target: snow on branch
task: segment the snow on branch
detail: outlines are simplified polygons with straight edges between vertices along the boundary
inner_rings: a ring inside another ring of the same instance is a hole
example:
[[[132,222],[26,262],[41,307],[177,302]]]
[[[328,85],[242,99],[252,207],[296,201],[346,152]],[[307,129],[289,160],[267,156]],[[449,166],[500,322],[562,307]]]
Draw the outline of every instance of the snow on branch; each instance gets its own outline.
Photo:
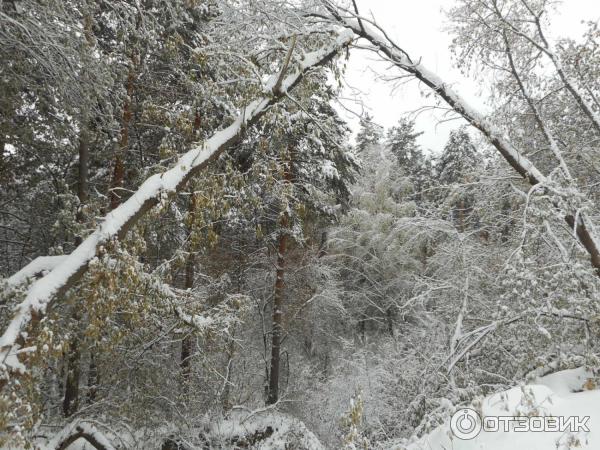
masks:
[[[428,69],[419,61],[414,60],[385,33],[373,20],[358,16],[356,12],[335,6],[329,0],[324,0],[325,5],[334,21],[353,31],[356,35],[369,41],[375,51],[379,53],[398,68],[412,75],[430,88],[469,123],[483,133],[488,140],[511,166],[518,173],[533,186],[539,185],[557,197],[553,202],[554,207],[560,212],[580,243],[590,256],[592,266],[600,277],[600,242],[594,230],[592,219],[574,204],[580,195],[576,186],[572,186],[568,189],[561,189],[550,180],[518,149],[512,144],[502,131],[495,126],[437,75]]]
[[[182,299],[190,298],[191,294],[188,290],[179,289],[161,281],[157,275],[145,272],[142,264],[136,263],[135,267],[140,277],[161,295],[173,302],[172,307],[174,315],[185,324],[199,331],[205,331],[210,328],[226,329],[235,318],[222,308],[214,311],[208,311],[201,315],[187,313],[180,304]],[[5,288],[9,290],[18,288],[35,279],[45,275],[59,265],[69,255],[59,255],[55,256],[39,256],[13,275],[5,280]],[[225,304],[234,303],[240,306],[249,302],[249,296],[238,294],[240,295],[229,295]],[[108,262],[116,267],[117,261],[109,258]]]
[[[148,178],[129,199],[104,217],[101,223],[72,253],[67,256],[49,273],[31,285],[24,300],[17,306],[13,317],[0,339],[0,368],[5,382],[12,371],[22,369],[22,365],[18,360],[17,356],[19,349],[25,346],[25,332],[28,326],[42,317],[55,299],[72,286],[86,271],[90,262],[96,255],[99,248],[114,238],[122,238],[131,227],[147,212],[169,193],[182,189],[189,179],[205,167],[226,149],[241,138],[246,128],[256,123],[271,106],[275,104],[302,79],[305,74],[313,68],[327,63],[343,48],[350,44],[354,37],[351,31],[345,29],[335,35],[329,43],[318,50],[310,53],[303,54],[288,76],[282,77],[282,72],[272,76],[262,96],[245,107],[233,123],[212,135],[208,140],[185,153],[171,169]],[[271,88],[277,85],[276,91]]]
[[[64,450],[68,448],[77,441],[84,440],[97,450],[114,450],[115,448],[105,436],[104,434],[91,424],[83,421],[78,420],[66,426],[48,442],[46,448],[58,450]]]
[[[5,281],[8,288],[15,288],[25,283],[30,280],[45,274],[53,269],[66,259],[66,255],[59,255],[55,256],[41,256],[36,258],[27,265],[7,279]]]

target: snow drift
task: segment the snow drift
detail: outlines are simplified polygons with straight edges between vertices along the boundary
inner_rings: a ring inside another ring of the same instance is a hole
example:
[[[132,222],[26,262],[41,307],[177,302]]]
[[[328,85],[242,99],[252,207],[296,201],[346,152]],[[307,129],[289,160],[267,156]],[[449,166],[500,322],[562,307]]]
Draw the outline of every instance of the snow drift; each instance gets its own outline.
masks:
[[[569,449],[600,449],[600,390],[596,390],[592,374],[583,368],[578,368],[558,372],[536,379],[530,384],[516,387],[487,397],[480,402],[472,404],[472,408],[477,410],[482,417],[499,416],[540,416],[589,418],[586,423],[589,432],[531,432],[509,431],[487,432],[483,430],[472,440],[460,440],[452,434],[449,420],[429,434],[407,445],[398,444],[390,446],[390,450],[475,450],[528,449],[526,450]]]

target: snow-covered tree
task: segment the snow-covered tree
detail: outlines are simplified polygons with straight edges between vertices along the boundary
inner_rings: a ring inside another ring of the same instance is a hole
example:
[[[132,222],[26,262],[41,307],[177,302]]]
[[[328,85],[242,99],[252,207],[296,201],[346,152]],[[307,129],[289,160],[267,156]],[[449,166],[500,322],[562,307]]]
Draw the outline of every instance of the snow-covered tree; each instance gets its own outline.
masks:
[[[599,62],[598,25],[590,22],[582,39],[561,39],[548,32],[551,0],[457,0],[449,13],[455,57],[463,72],[484,80],[491,93],[488,117],[474,109],[447,83],[406,52],[373,19],[361,16],[357,2],[314,0],[155,0],[55,1],[21,0],[0,3],[0,271],[5,276],[0,287],[0,445],[31,445],[59,449],[85,441],[96,448],[320,448],[319,439],[332,448],[395,447],[440,425],[455,411],[555,370],[577,367],[575,389],[595,389],[599,372],[600,252],[594,224],[598,216]],[[421,147],[414,122],[403,117],[386,134],[367,113],[361,120],[353,151],[348,144],[349,130],[333,106],[341,93],[331,85],[343,75],[339,58],[350,45],[365,45],[390,63],[390,78],[398,68],[417,79],[482,135],[464,127],[455,130],[438,158]],[[540,412],[525,388],[520,413]]]
[[[450,208],[455,222],[460,230],[464,231],[469,221],[472,225],[477,224],[478,220],[476,216],[472,218],[473,194],[479,174],[484,170],[482,156],[478,153],[467,131],[463,128],[452,131],[436,164],[435,170],[437,179],[443,187],[438,194],[442,207]]]
[[[356,146],[358,154],[362,153],[370,147],[380,143],[383,137],[382,127],[373,122],[373,117],[369,113],[365,113],[365,115],[360,118],[360,128],[356,138]]]
[[[391,154],[395,156],[398,165],[402,174],[406,179],[407,184],[412,185],[413,197],[418,203],[424,200],[424,191],[428,189],[432,169],[430,156],[425,153],[416,140],[424,133],[415,131],[415,122],[406,118],[401,118],[397,125],[388,130],[386,140],[386,144]]]
[[[422,150],[416,140],[424,133],[415,131],[415,122],[406,118],[402,118],[397,125],[388,130],[386,141],[390,151],[397,159],[400,166],[404,168],[408,172],[417,167],[420,166],[423,156]]]

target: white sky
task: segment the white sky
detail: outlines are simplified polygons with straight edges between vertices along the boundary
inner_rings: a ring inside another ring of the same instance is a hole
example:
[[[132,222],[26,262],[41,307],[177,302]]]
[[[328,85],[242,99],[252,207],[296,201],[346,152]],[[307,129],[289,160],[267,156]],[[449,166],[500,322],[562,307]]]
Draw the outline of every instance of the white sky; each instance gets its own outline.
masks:
[[[457,69],[453,68],[449,47],[452,37],[443,31],[447,20],[443,11],[452,7],[456,0],[356,0],[362,16],[368,16],[372,13],[376,20],[396,42],[409,53],[414,60],[421,58],[423,64],[436,72],[474,105],[485,109],[485,94],[483,89],[473,81],[464,78]],[[433,98],[424,98],[421,92],[430,92],[427,88],[420,89],[416,81],[395,87],[398,83],[377,80],[378,77],[399,75],[400,71],[376,60],[376,55],[362,50],[352,50],[345,77],[349,88],[345,89],[344,95],[347,99],[344,103],[346,107],[360,114],[363,107],[350,99],[361,100],[365,110],[373,116],[376,123],[388,128],[394,125],[403,114],[413,113],[420,108],[435,105]],[[600,20],[600,0],[565,0],[559,5],[557,16],[553,18],[552,32],[557,36],[580,37],[584,29],[580,21]],[[425,133],[420,140],[421,145],[436,152],[442,149],[450,131],[464,122],[456,120],[440,124],[444,111],[425,111],[416,115],[417,129]],[[355,131],[358,127],[358,120],[353,114],[341,113]]]

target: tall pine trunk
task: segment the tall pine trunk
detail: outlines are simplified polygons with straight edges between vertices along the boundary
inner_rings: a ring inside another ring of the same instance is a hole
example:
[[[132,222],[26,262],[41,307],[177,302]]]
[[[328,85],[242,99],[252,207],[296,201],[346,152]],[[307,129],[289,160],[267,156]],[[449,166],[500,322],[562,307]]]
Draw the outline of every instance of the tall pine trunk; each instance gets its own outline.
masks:
[[[81,342],[80,331],[80,316],[78,312],[74,310],[72,317],[74,323],[75,331],[71,337],[66,358],[66,377],[64,394],[62,408],[64,417],[69,417],[77,411],[79,406],[79,391],[81,368],[81,355],[80,346]],[[79,139],[78,154],[79,152],[78,173],[78,197],[80,202],[77,214],[77,220],[80,224],[85,222],[85,216],[84,209],[88,199],[88,189],[89,179],[88,175],[89,165],[89,134],[87,128],[87,119],[84,119]],[[77,236],[74,244],[79,245],[82,240],[82,236]]]
[[[191,375],[191,359],[193,348],[193,336],[189,334],[183,338],[181,347],[180,364],[181,371],[185,387],[187,387],[189,383]],[[195,259],[193,251],[190,245],[186,262],[184,287],[186,290],[193,288],[195,272]],[[190,213],[193,214],[195,199],[193,194],[190,203]]]
[[[184,386],[184,391],[189,385],[191,374],[191,358],[193,350],[193,336],[190,333],[183,338],[182,342],[180,358],[180,367],[183,378]],[[184,288],[187,290],[193,288],[195,273],[195,266],[196,262],[192,240],[188,240],[188,254],[186,262]],[[188,208],[188,212],[191,216],[190,227],[187,234],[191,237],[193,230],[196,205],[196,195],[192,193]],[[196,109],[190,141],[197,137],[201,124],[201,117],[199,111]]]
[[[277,402],[279,398],[280,353],[282,335],[283,327],[282,328],[283,314],[282,310],[284,301],[285,281],[284,282],[285,271],[285,259],[288,235],[287,230],[289,219],[286,212],[281,220],[281,231],[278,240],[278,250],[276,276],[274,291],[272,313],[272,332],[271,361],[269,377],[269,387],[268,391],[267,404],[273,404]]]
[[[78,410],[79,404],[79,394],[80,376],[81,372],[80,367],[80,361],[81,357],[80,348],[80,340],[78,335],[76,332],[72,337],[70,342],[68,352],[66,359],[66,371],[67,373],[62,408],[64,417],[67,418],[73,415]],[[79,318],[73,313],[73,320],[78,322]]]
[[[281,356],[280,358],[283,329],[283,308],[285,292],[285,270],[286,256],[289,234],[290,218],[287,205],[285,210],[282,214],[280,221],[280,231],[277,244],[277,248],[278,252],[277,256],[276,277],[274,289],[272,312],[272,329],[271,352],[268,393],[266,403],[269,405],[277,403],[279,399],[279,384]],[[290,161],[284,172],[284,183],[288,185],[293,184],[291,153],[290,156]],[[287,198],[285,204],[289,205]]]
[[[135,73],[135,56],[133,56],[126,83],[126,96],[123,105],[121,129],[119,144],[115,157],[112,182],[109,196],[110,200],[110,210],[116,209],[121,203],[121,197],[118,191],[123,187],[125,175],[124,159],[129,143],[129,131],[132,114],[132,100],[134,91]]]
[[[131,56],[131,63],[126,82],[126,96],[123,103],[121,130],[119,144],[115,157],[113,175],[109,194],[110,210],[114,210],[123,202],[119,190],[124,185],[125,174],[124,157],[127,151],[129,143],[129,133],[130,125],[133,114],[132,105],[136,76],[136,69],[138,65],[138,55],[134,52]],[[100,376],[97,361],[97,346],[92,346],[90,353],[90,361],[88,375],[88,400],[91,404],[96,401],[97,394],[97,390],[100,380]]]

